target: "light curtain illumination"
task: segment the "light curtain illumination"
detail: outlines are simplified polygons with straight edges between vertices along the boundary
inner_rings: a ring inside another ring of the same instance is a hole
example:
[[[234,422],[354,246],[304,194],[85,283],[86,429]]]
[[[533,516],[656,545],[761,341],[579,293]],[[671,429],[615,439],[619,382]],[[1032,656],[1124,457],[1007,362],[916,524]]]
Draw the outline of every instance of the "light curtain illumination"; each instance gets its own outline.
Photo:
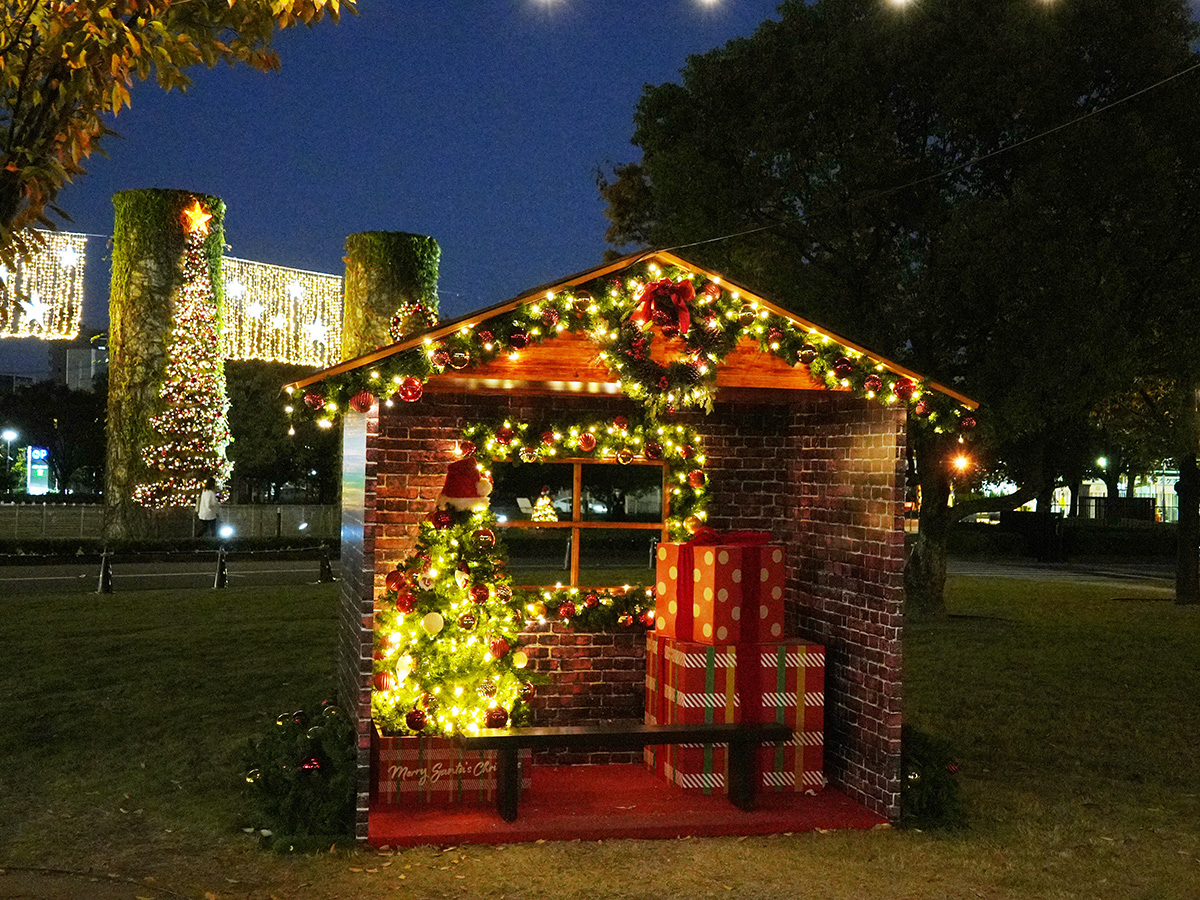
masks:
[[[82,309],[86,236],[72,233],[42,232],[43,246],[31,256],[20,259],[12,270],[0,262],[0,338],[36,338],[46,340],[72,339],[79,335]]]
[[[342,320],[342,277],[316,273],[226,257],[222,261],[225,300],[223,337],[224,355],[227,359],[275,361],[326,368],[340,361]]]

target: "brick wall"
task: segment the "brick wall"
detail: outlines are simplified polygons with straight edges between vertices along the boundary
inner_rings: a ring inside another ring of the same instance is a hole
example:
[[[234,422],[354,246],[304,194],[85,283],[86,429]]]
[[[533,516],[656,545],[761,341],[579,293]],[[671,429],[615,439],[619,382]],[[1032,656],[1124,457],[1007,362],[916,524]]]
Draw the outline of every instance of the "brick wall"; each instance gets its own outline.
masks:
[[[827,771],[832,782],[871,809],[893,818],[898,814],[903,530],[904,414],[840,394],[798,394],[790,405],[718,404],[712,415],[687,417],[704,436],[711,497],[709,523],[721,530],[768,530],[788,544],[788,627],[827,645]],[[363,415],[347,417],[346,480],[362,479],[362,500],[349,490],[343,518],[343,568],[357,572],[343,583],[343,627],[358,634],[343,634],[341,684],[369,728],[371,599],[383,590],[383,577],[412,547],[421,520],[430,512],[464,424],[507,417],[529,422],[616,415],[631,409],[624,397],[428,395],[416,405],[397,404],[377,420]],[[536,669],[552,676],[553,684],[540,688],[533,704],[535,724],[566,724],[641,717],[644,647],[640,633],[582,635],[545,627],[526,634]],[[557,754],[556,762],[601,761],[586,754]]]

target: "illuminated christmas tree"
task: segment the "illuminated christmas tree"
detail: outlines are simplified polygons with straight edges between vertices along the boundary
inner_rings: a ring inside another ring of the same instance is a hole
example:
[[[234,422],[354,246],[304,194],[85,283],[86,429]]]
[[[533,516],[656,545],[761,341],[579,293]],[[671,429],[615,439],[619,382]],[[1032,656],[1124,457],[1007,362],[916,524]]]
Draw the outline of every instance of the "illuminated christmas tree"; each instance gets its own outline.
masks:
[[[404,563],[386,576],[386,594],[376,608],[373,718],[387,732],[473,733],[484,727],[501,727],[509,722],[516,704],[532,690],[524,674],[529,659],[517,646],[524,619],[505,568],[505,555],[495,529],[496,521],[487,508],[491,485],[471,456],[451,464],[436,510],[421,526],[418,542]]]
[[[548,488],[541,491],[541,493],[534,505],[531,516],[532,520],[538,522],[558,522],[558,516],[553,504]]]
[[[197,197],[183,212],[184,250],[181,265],[181,281],[173,297],[172,320],[166,367],[159,391],[160,407],[150,418],[150,439],[141,450],[146,474],[134,490],[134,498],[141,505],[154,508],[193,505],[207,476],[224,483],[232,470],[224,451],[231,439],[227,418],[228,406],[221,349],[219,308],[212,278],[208,248],[210,212]]]

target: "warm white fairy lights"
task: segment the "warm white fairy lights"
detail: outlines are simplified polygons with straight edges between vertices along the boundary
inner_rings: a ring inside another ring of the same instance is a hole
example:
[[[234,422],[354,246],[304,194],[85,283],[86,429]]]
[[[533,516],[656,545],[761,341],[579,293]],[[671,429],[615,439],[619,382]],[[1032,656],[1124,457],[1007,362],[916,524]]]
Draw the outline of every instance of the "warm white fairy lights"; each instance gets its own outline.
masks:
[[[341,357],[342,307],[342,277],[225,257],[222,262],[225,294],[223,343],[225,359],[260,360],[326,367],[339,362]]]
[[[12,270],[0,262],[0,338],[36,338],[46,340],[72,339],[79,335],[83,298],[84,254],[86,235],[44,231],[40,236],[42,247],[30,256],[21,258]]]

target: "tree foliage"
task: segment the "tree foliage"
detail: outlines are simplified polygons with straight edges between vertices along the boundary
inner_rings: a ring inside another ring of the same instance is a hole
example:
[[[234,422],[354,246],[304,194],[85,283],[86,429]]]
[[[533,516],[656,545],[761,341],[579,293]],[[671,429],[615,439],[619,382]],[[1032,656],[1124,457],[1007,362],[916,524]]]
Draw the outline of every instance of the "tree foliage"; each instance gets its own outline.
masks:
[[[78,391],[47,381],[19,388],[11,394],[0,396],[0,421],[19,435],[17,446],[30,445],[47,449],[53,484],[60,490],[95,492],[102,486],[105,457],[105,394],[104,390]],[[6,485],[4,490],[11,490],[15,485]]]
[[[1021,485],[1009,504],[1046,495],[1059,477],[1075,478],[1093,453],[1094,411],[1152,368],[1196,384],[1200,349],[1178,317],[1197,308],[1196,226],[1200,219],[1200,110],[1194,25],[1182,0],[1070,0],[1050,5],[1011,0],[929,0],[901,8],[873,0],[790,0],[751,37],[689,60],[680,83],[647,87],[637,109],[633,140],[643,157],[600,177],[614,244],[687,245],[696,259],[755,286],[799,312],[980,399],[991,474]],[[997,504],[993,499],[947,507],[951,483],[945,442],[914,429],[911,438],[923,501],[918,552],[944,553],[946,531],[956,517]],[[909,591],[940,604],[939,561],[914,559]]]
[[[88,0],[10,0],[0,12],[0,257],[9,259],[34,239],[24,230],[35,224],[53,227],[48,214],[61,187],[84,172],[83,163],[110,131],[105,118],[129,105],[132,82],[153,77],[163,89],[186,88],[190,82],[185,70],[198,64],[243,63],[264,71],[279,68],[279,58],[270,45],[276,30],[300,24],[311,26],[327,16],[336,21],[343,6],[353,12],[355,0]]]

